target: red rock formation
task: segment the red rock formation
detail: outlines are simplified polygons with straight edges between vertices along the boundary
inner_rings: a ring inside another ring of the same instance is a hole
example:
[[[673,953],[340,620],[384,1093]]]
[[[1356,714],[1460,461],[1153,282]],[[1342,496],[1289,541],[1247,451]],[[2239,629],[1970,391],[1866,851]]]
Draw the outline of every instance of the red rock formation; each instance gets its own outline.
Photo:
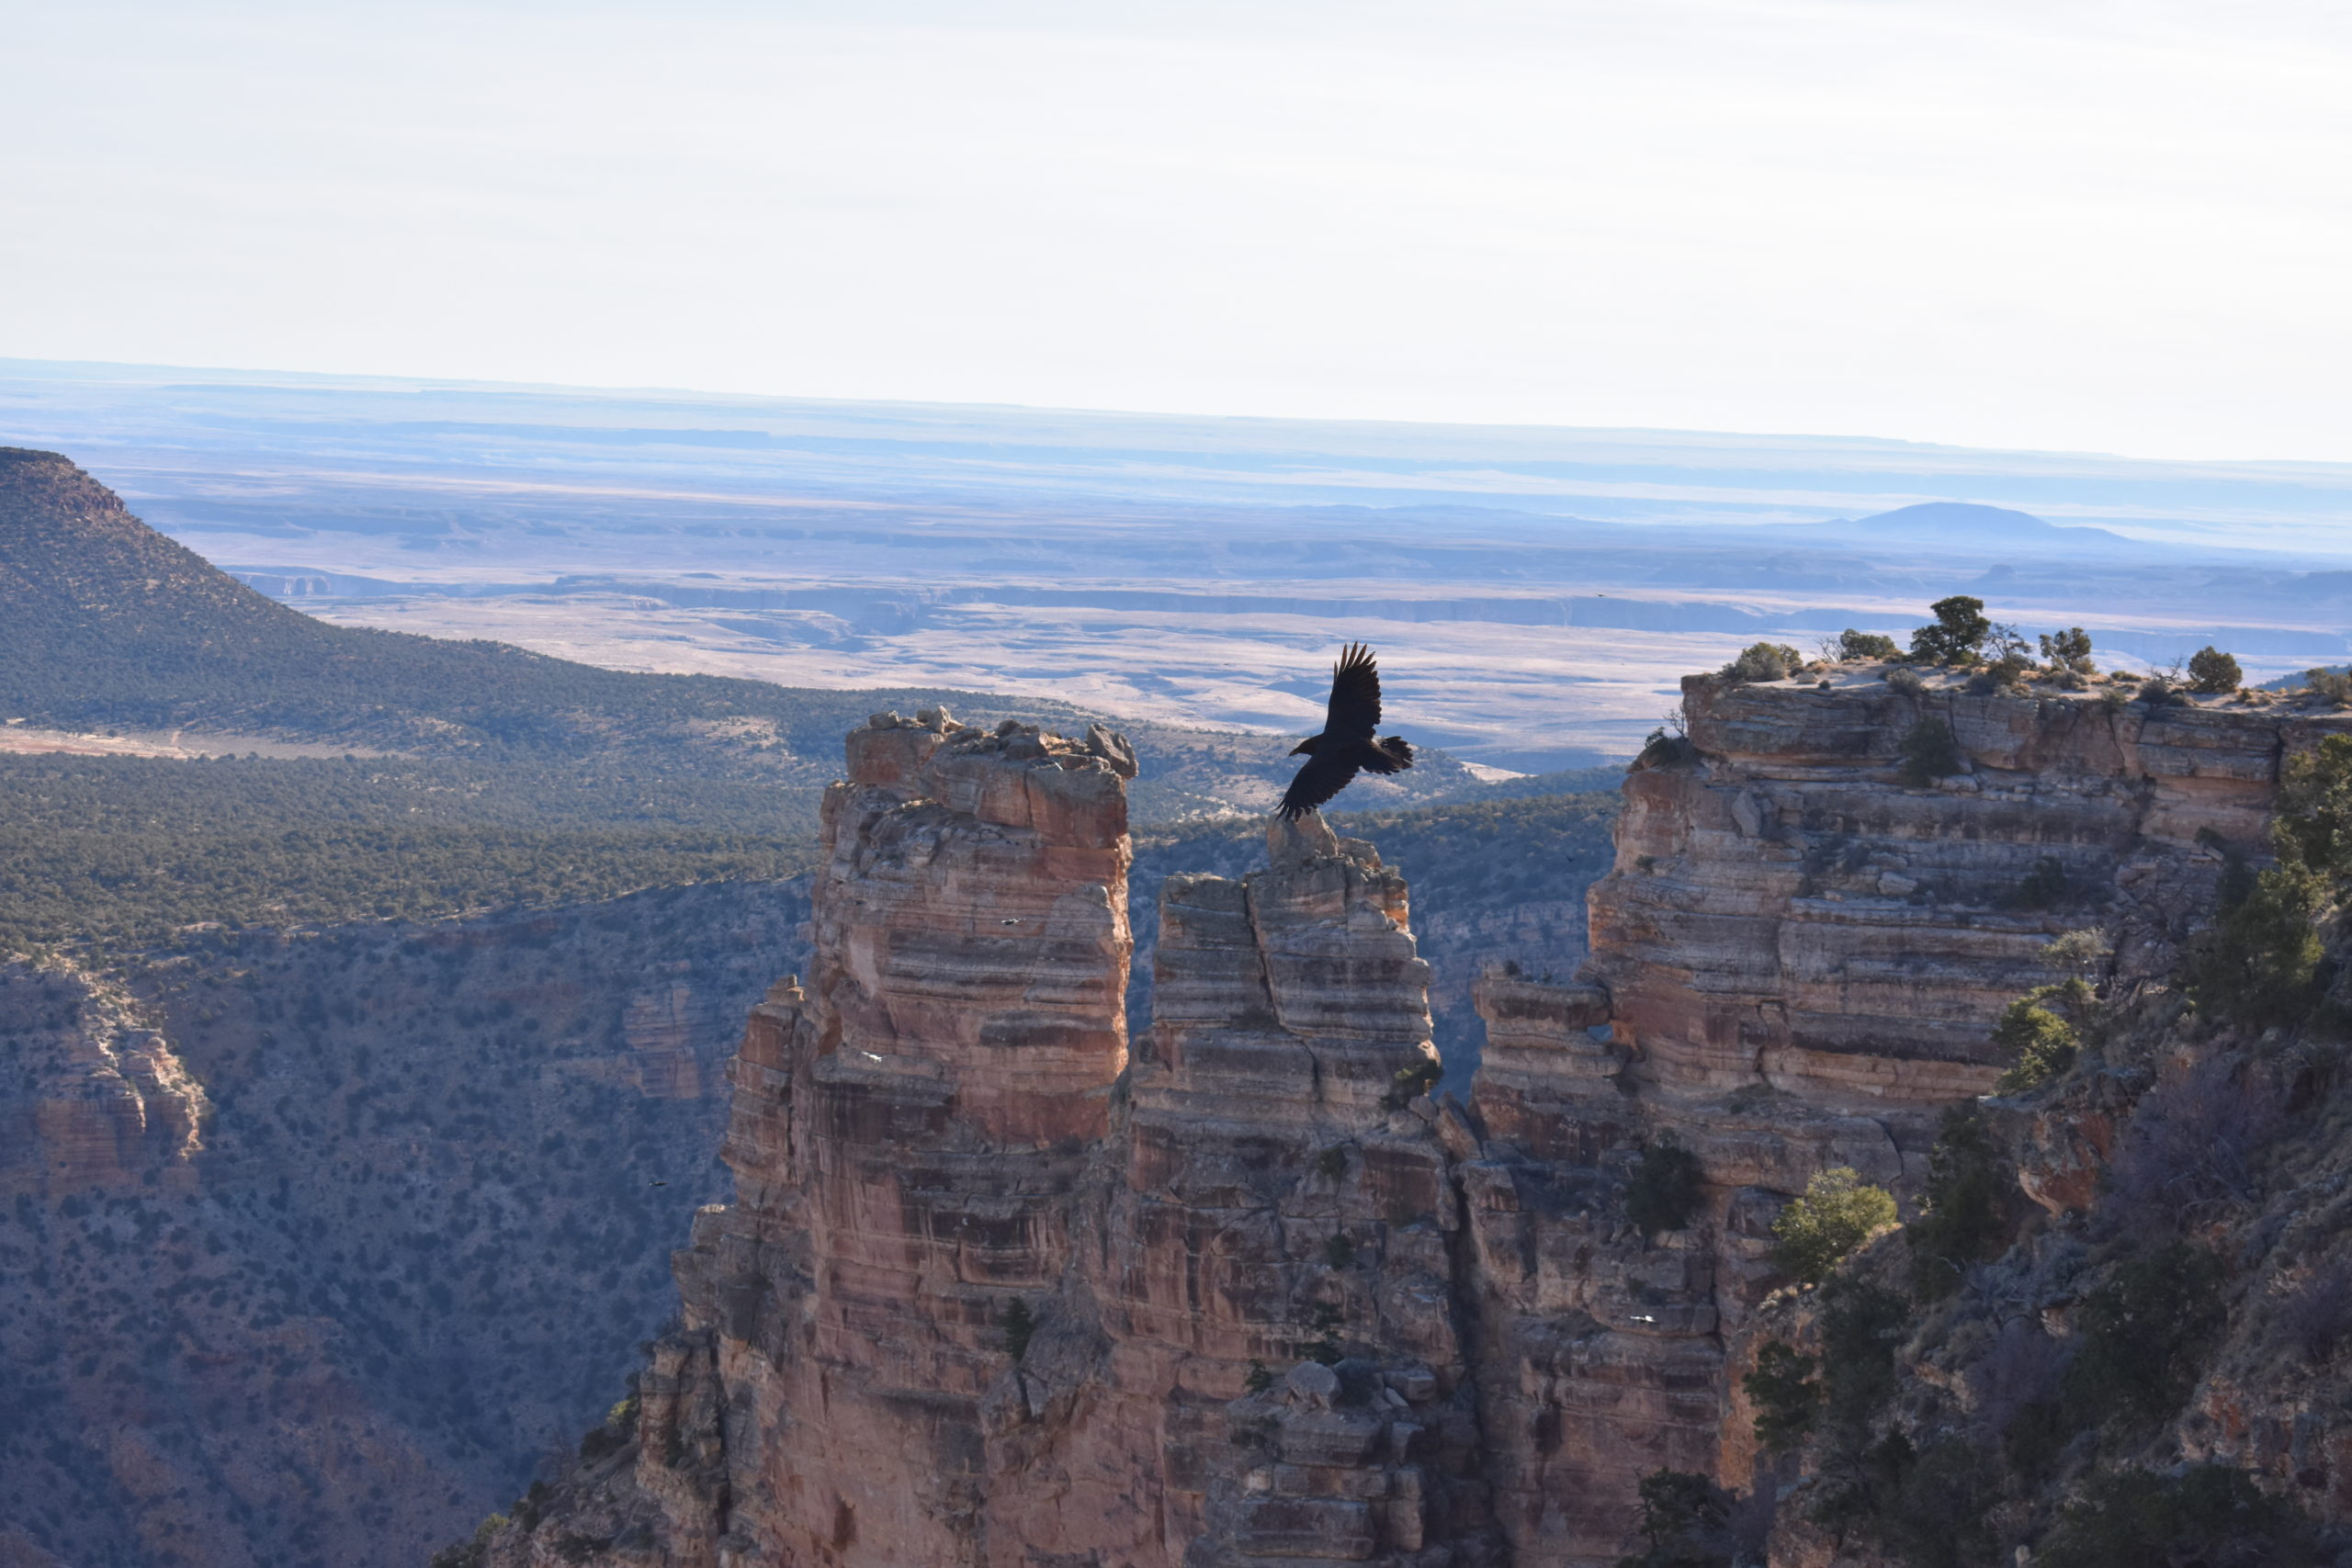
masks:
[[[686,1322],[644,1376],[637,1445],[565,1495],[551,1525],[499,1538],[492,1561],[541,1562],[570,1539],[608,1542],[613,1562],[1167,1565],[1339,1558],[1427,1567],[1479,1562],[1488,1529],[1452,1279],[1456,1213],[1436,1111],[1419,1093],[1431,1072],[1426,967],[1413,952],[1402,879],[1317,823],[1275,832],[1272,868],[1242,880],[1176,878],[1164,892],[1154,1031],[1125,1078],[1123,744],[1098,731],[1082,746],[1028,730],[978,736],[929,715],[916,727],[880,721],[850,738],[851,779],[829,798],[811,981],[778,986],[748,1027],[728,1149],[741,1201],[705,1213],[679,1265]]]
[[[852,780],[830,798],[811,982],[778,987],[747,1031],[728,1147],[741,1201],[705,1213],[679,1265],[687,1329],[657,1350],[633,1450],[574,1477],[540,1527],[499,1537],[492,1561],[1210,1568],[1323,1561],[1599,1568],[1626,1551],[1640,1477],[1664,1466],[1747,1484],[1754,1460],[1731,1375],[1748,1362],[1739,1332],[1777,1282],[1765,1257],[1781,1206],[1832,1166],[1910,1192],[1943,1106],[1993,1087],[1992,1019],[2034,982],[2051,936],[2097,923],[2117,939],[2126,976],[2169,962],[2223,866],[2215,846],[2256,843],[2283,749],[2307,742],[2310,721],[2253,708],[2127,709],[2086,697],[1908,694],[1848,671],[1829,689],[1690,682],[1691,747],[1633,772],[1613,873],[1592,894],[1594,958],[1581,985],[1489,973],[1476,993],[1489,1039],[1469,1108],[1429,1101],[1427,987],[1398,875],[1319,823],[1272,831],[1269,867],[1241,879],[1172,877],[1162,891],[1152,1027],[1122,1076],[1121,743],[879,720],[850,738]],[[1627,1209],[1643,1149],[1671,1141],[1698,1162],[1697,1204],[1645,1235]],[[1951,779],[1905,783],[1899,748],[1922,716],[1950,722],[1965,759]],[[2064,886],[2036,909],[2018,894],[2046,859]]]

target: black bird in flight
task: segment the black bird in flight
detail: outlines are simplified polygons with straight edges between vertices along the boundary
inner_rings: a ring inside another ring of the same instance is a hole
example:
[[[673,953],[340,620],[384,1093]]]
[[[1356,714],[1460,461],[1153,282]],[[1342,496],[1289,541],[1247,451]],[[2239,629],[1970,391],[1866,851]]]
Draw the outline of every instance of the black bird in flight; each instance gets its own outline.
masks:
[[[1290,755],[1306,755],[1309,759],[1292,781],[1277,810],[1285,819],[1295,821],[1339,794],[1362,769],[1384,775],[1396,773],[1413,765],[1413,749],[1400,737],[1374,739],[1382,711],[1379,680],[1374,657],[1363,644],[1350,644],[1335,665],[1324,730],[1300,743]]]

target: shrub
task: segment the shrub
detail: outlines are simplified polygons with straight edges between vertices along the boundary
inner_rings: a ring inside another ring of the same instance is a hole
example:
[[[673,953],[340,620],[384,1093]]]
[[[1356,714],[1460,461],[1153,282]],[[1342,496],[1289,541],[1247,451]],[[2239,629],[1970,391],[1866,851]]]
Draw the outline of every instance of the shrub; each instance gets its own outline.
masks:
[[[2277,1303],[2272,1321],[2274,1331],[2309,1362],[2320,1366],[2329,1361],[2352,1326],[2352,1265],[2340,1258],[2314,1271],[2297,1291]]]
[[[2192,656],[2188,662],[2188,672],[2194,689],[2202,694],[2224,694],[2237,691],[2243,682],[2242,670],[2233,657],[2209,645]]]
[[[1662,1469],[1645,1476],[1638,1485],[1640,1514],[1636,1529],[1647,1546],[1644,1552],[1620,1559],[1618,1568],[1710,1568],[1731,1561],[1725,1532],[1729,1498],[1705,1475]]]
[[[1347,1268],[1355,1261],[1357,1251],[1356,1244],[1343,1230],[1327,1239],[1324,1247],[1326,1265],[1335,1269]]]
[[[2304,677],[2306,689],[2318,697],[2338,706],[2352,705],[2352,671],[2337,671],[2322,667],[2306,671]]]
[[[1973,1102],[1947,1110],[1930,1156],[1923,1196],[1923,1213],[1904,1229],[1913,1259],[1913,1289],[1921,1298],[1933,1299],[1948,1292],[1958,1281],[1966,1264],[1992,1258],[2006,1247],[2016,1215],[2016,1174],[2001,1157]]]
[[[2113,953],[2098,929],[2082,929],[2063,933],[2045,945],[2041,955],[2041,963],[2052,972],[2085,980]]]
[[[1808,1285],[1820,1283],[1837,1265],[1877,1234],[1896,1224],[1896,1206],[1888,1190],[1862,1182],[1856,1169],[1840,1166],[1818,1173],[1810,1179],[1804,1196],[1792,1201],[1773,1222],[1771,1258],[1774,1266]]]
[[[1033,1311],[1024,1300],[1015,1298],[1003,1308],[999,1322],[1005,1334],[1006,1348],[1016,1364],[1023,1360],[1037,1325]]]
[[[1902,773],[1905,781],[1917,786],[1961,772],[1962,759],[1955,738],[1949,725],[1938,718],[1920,718],[1906,733],[1901,744]]]
[[[2109,1170],[2101,1222],[2108,1230],[2145,1237],[2168,1235],[2199,1217],[2199,1211],[2253,1201],[2260,1195],[2261,1170],[2284,1119],[2281,1096],[2273,1079],[2258,1070],[2241,1071],[2226,1057],[2208,1056],[2178,1080],[2161,1084],[2141,1098]]]
[[[2047,909],[2060,903],[2066,896],[2070,884],[2064,863],[2052,856],[2040,857],[2032,868],[2012,890],[2006,903],[2011,908]]]
[[[2022,689],[2025,677],[2033,671],[2034,665],[2021,651],[2004,654],[1984,668],[1970,677],[1966,689],[1973,694],[1990,694],[2005,691],[2015,692]]]
[[[1838,639],[1838,657],[1849,660],[1892,660],[1901,657],[1901,651],[1894,639],[1883,634],[1864,632],[1848,627]]]
[[[1345,1145],[1332,1145],[1319,1151],[1316,1159],[1316,1168],[1324,1178],[1336,1181],[1344,1177],[1348,1167],[1347,1150]]]
[[[1926,683],[1917,671],[1907,667],[1898,667],[1888,671],[1885,680],[1890,688],[1905,695],[1917,696],[1926,690]]]
[[[1956,1438],[1943,1438],[1915,1454],[1901,1435],[1894,1435],[1872,1453],[1874,1517],[1871,1532],[1905,1568],[1972,1568],[1993,1560],[1995,1536],[1987,1517],[1999,1488],[1984,1456],[1969,1442]]]
[[[2288,758],[2283,766],[2272,836],[2282,861],[2290,860],[2326,876],[2339,887],[2352,875],[2352,736],[2327,736],[2315,749]]]
[[[1909,1320],[1908,1303],[1899,1293],[1875,1283],[1840,1275],[1823,1287],[1821,1325],[1823,1414],[1833,1441],[1851,1451],[1858,1446],[1872,1416],[1892,1398],[1898,1385],[1894,1352]]]
[[[2183,1241],[2177,1241],[2123,1264],[2085,1298],[2075,1314],[2080,1348],[2064,1381],[2067,1405],[2086,1425],[2111,1419],[2129,1429],[2149,1429],[2178,1411],[2197,1385],[2206,1352],[2223,1324],[2222,1265],[2211,1250]]]
[[[1919,661],[1939,664],[1971,664],[1977,661],[1994,627],[1983,614],[1984,602],[1972,596],[1952,595],[1932,604],[1929,610],[1937,617],[1933,625],[1918,627],[1913,634],[1911,656]]]
[[[1813,1428],[1821,1401],[1820,1385],[1814,1376],[1816,1360],[1779,1341],[1769,1342],[1758,1350],[1755,1370],[1744,1376],[1742,1386],[1756,1410],[1754,1431],[1758,1443],[1768,1451],[1778,1452],[1794,1449]]]
[[[2053,634],[2043,634],[2039,639],[2040,649],[2045,661],[2054,670],[2083,676],[2097,674],[2097,668],[2092,659],[2092,640],[2087,633],[2076,626]]]
[[[2011,1064],[1995,1087],[2001,1096],[2024,1092],[2054,1080],[2071,1067],[2078,1053],[2078,1040],[2073,1026],[2064,1018],[2030,998],[2012,1002],[1993,1032],[1993,1043],[2009,1055]]]
[[[1253,1358],[1250,1361],[1248,1371],[1244,1380],[1246,1392],[1252,1394],[1262,1393],[1272,1387],[1273,1375],[1261,1359]]]
[[[2312,1524],[2288,1503],[2263,1494],[2244,1471],[2201,1463],[2170,1475],[2135,1469],[2101,1472],[2089,1477],[2032,1559],[2037,1568],[2301,1568],[2320,1561]]]
[[[1792,646],[1760,642],[1749,646],[1721,670],[1723,677],[1740,682],[1763,682],[1779,681],[1796,671],[1804,662],[1803,655]]]
[[[1442,1066],[1434,1058],[1424,1055],[1407,1066],[1399,1069],[1393,1075],[1391,1088],[1384,1097],[1384,1106],[1390,1110],[1400,1110],[1416,1099],[1429,1092],[1442,1077]]]
[[[1626,1214],[1646,1237],[1686,1228],[1697,1209],[1704,1175],[1696,1156],[1670,1138],[1663,1138],[1645,1145],[1629,1180],[1624,1199]]]
[[[2292,1021],[2307,1014],[2320,998],[2325,948],[2315,924],[2329,899],[2326,879],[2301,865],[2281,864],[2258,873],[2243,899],[2226,907],[2189,969],[2189,991],[2201,1007],[2256,1027]]]
[[[2154,707],[2161,707],[2185,705],[2188,699],[2170,682],[2164,678],[2152,676],[2142,682],[2133,700],[2143,702]]]

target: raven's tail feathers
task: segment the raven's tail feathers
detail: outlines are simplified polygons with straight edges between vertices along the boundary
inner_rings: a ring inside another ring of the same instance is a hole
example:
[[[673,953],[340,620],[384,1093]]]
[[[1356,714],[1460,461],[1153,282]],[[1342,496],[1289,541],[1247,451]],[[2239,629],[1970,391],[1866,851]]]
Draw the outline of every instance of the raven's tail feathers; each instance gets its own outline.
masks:
[[[1400,772],[1413,765],[1414,750],[1402,738],[1391,736],[1380,739],[1368,749],[1363,763],[1366,770],[1379,774],[1389,774]]]

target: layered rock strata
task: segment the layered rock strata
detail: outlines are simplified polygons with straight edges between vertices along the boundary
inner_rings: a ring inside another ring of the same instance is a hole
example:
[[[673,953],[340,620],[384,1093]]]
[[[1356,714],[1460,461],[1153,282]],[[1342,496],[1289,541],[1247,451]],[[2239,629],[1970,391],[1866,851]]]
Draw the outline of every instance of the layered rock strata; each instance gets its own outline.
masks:
[[[548,1522],[497,1538],[493,1562],[554,1562],[593,1541],[610,1562],[1046,1564],[1476,1563],[1488,1533],[1455,1296],[1446,1119],[1419,1091],[1434,1074],[1424,965],[1408,932],[1404,883],[1364,844],[1340,842],[1318,822],[1276,834],[1271,868],[1244,878],[1173,878],[1163,893],[1155,1024],[1129,1066],[1119,1003],[1125,985],[1123,743],[1097,730],[1081,744],[1020,728],[981,736],[928,713],[914,725],[880,719],[849,739],[850,780],[829,796],[809,982],[779,985],[746,1031],[727,1156],[739,1174],[739,1202],[704,1213],[678,1265],[685,1317],[642,1379],[635,1445],[579,1479]]]
[[[1369,845],[1275,826],[1266,868],[1238,878],[1171,876],[1161,890],[1151,1025],[1121,1071],[1120,743],[962,730],[940,716],[876,724],[850,738],[851,779],[830,800],[811,981],[776,989],[746,1034],[729,1148],[741,1200],[704,1214],[679,1265],[686,1320],[647,1372],[635,1444],[572,1478],[548,1522],[495,1539],[493,1562],[886,1563],[1218,1568],[1327,1562],[1598,1568],[1627,1550],[1640,1478],[1661,1468],[1754,1478],[1735,1381],[1740,1331],[1774,1285],[1770,1229],[1785,1202],[1833,1166],[1912,1193],[1942,1108],[1993,1087],[1989,1026],[2063,930],[2102,928],[2124,978],[2162,969],[2190,933],[2231,854],[2257,849],[2282,755],[2335,725],[2253,708],[1905,690],[1846,671],[1824,688],[1689,683],[1690,738],[1633,770],[1611,874],[1592,892],[1593,959],[1576,984],[1491,971],[1476,989],[1488,1040],[1468,1105],[1431,1102],[1426,967],[1415,953],[1403,883]],[[1644,1233],[1629,1201],[1645,1150],[1668,1142],[1696,1158],[1696,1205]],[[1943,779],[1907,778],[1902,750],[1923,720],[1950,726],[1961,755]]]

